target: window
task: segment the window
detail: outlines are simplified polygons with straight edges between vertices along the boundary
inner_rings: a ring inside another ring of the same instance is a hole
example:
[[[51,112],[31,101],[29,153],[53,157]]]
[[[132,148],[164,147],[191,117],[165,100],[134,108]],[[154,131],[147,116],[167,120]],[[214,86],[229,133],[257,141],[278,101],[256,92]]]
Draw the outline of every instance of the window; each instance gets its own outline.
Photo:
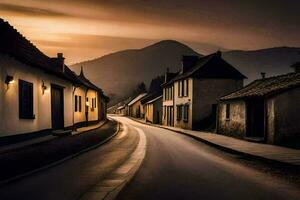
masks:
[[[21,80],[19,80],[19,118],[22,119],[34,119],[33,108],[33,83],[28,82]]]
[[[97,107],[97,103],[95,102],[97,102],[95,97],[94,100],[94,107],[96,108]]]
[[[188,89],[189,91],[188,84],[188,79],[186,79],[185,82],[185,96],[188,96]]]
[[[79,96],[79,112],[82,112],[82,98],[83,97]]]
[[[75,112],[78,112],[78,97],[79,96],[75,95]]]
[[[181,97],[181,81],[179,81],[178,84],[178,97]]]
[[[164,111],[163,114],[165,120],[166,117],[166,106],[164,106]]]
[[[185,82],[183,79],[181,82],[181,97],[184,96],[185,96],[185,89],[184,91],[185,87]]]
[[[229,120],[230,118],[230,104],[226,104],[226,119]]]
[[[187,104],[184,105],[184,109],[183,120],[186,122],[188,122],[189,118],[188,120],[189,114],[189,105]]]
[[[181,120],[182,116],[182,105],[177,105],[177,119],[178,121]]]

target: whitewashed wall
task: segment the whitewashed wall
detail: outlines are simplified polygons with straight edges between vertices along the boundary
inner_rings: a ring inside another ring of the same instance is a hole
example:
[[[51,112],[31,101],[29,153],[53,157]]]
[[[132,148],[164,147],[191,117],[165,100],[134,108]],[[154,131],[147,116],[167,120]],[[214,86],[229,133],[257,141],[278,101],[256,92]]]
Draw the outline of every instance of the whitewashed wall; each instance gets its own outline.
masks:
[[[31,67],[20,62],[9,56],[0,53],[0,61],[1,75],[0,79],[1,83],[0,104],[1,109],[0,114],[2,123],[0,125],[0,137],[37,131],[51,128],[51,94],[50,90],[51,88],[50,84],[53,83],[64,87],[64,126],[67,127],[73,125],[73,115],[72,117],[73,109],[73,87],[71,83],[55,76],[47,74],[41,70]],[[35,119],[19,119],[19,109],[18,82],[21,79],[33,83],[34,101],[34,109]],[[6,75],[10,75],[14,77],[15,82],[9,85],[8,90],[4,82]],[[42,84],[43,80],[48,89],[45,94],[42,94]]]
[[[97,91],[89,89],[87,93],[88,101],[89,101],[88,114],[88,121],[94,121],[98,120],[98,105],[99,107],[98,96]],[[93,110],[91,110],[92,106],[92,98],[96,98],[96,108]]]
[[[77,111],[79,112],[74,112],[74,123],[77,123],[86,121],[85,110],[86,93],[86,88],[82,86],[81,87],[77,87],[75,90],[74,95],[74,108],[75,106],[75,95],[80,96],[81,96],[81,112]]]

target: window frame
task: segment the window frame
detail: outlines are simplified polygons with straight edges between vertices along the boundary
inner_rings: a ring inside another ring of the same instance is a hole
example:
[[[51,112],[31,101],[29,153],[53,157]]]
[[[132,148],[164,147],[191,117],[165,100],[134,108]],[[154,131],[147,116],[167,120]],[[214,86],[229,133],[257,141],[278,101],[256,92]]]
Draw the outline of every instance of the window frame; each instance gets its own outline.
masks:
[[[35,119],[34,110],[34,87],[33,83],[23,80],[19,79],[19,119]],[[23,93],[28,92],[27,96]],[[27,97],[27,100],[25,99],[23,98]],[[26,101],[27,101],[27,105],[26,106]]]
[[[231,108],[230,103],[226,103],[225,106],[225,118],[228,122],[230,120],[231,112]]]
[[[189,104],[186,104],[182,107],[184,107],[183,111],[184,109],[183,114],[183,120],[184,122],[188,122],[189,120]]]

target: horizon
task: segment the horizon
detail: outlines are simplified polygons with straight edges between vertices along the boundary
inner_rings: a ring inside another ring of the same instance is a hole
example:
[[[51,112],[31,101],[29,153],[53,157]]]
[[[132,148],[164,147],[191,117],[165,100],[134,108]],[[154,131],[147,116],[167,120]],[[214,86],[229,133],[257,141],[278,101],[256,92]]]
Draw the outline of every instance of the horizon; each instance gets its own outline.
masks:
[[[150,1],[133,1],[126,3],[115,0],[107,2],[103,1],[61,0],[58,7],[58,0],[50,1],[29,0],[25,2],[18,0],[0,0],[0,15],[31,41],[42,51],[52,57],[58,52],[63,52],[66,58],[66,64],[73,64],[101,57],[116,52],[129,49],[139,49],[164,40],[175,40],[188,46],[200,54],[208,54],[218,50],[226,51],[235,50],[255,50],[279,47],[300,47],[300,40],[298,36],[300,31],[296,24],[299,24],[300,18],[296,13],[300,3],[292,0],[288,3],[280,0],[272,3],[255,1],[239,3],[232,0],[227,2],[209,1],[211,2],[191,0],[189,4],[176,0],[176,1],[165,0],[158,3]]]

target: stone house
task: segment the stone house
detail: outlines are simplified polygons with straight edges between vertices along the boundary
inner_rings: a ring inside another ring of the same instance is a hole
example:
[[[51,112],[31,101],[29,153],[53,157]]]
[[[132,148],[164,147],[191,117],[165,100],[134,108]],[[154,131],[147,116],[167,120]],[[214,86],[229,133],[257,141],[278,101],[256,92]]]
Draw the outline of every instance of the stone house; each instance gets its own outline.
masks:
[[[43,53],[8,23],[0,19],[0,112],[0,138],[7,141],[11,138],[37,137],[46,134],[50,134],[53,130],[64,129],[72,129],[74,125],[74,109],[75,107],[74,88],[86,86],[79,79],[76,74],[69,69],[64,62],[64,58],[62,53],[58,53],[56,58],[50,58]]]
[[[280,144],[300,138],[300,122],[299,118],[300,108],[299,104],[300,100],[300,73],[299,72],[272,77],[259,79],[239,90],[221,98],[219,102],[218,108],[217,131],[218,133],[248,140],[264,142],[272,144]]]
[[[142,118],[143,116],[144,110],[143,112],[143,107],[141,103],[141,99],[146,95],[147,95],[147,93],[144,93],[140,94],[133,99],[128,103],[128,116],[136,118]]]
[[[237,90],[243,86],[243,79],[247,78],[231,65],[223,59],[222,60],[221,51],[213,54],[206,56],[200,58],[196,56],[183,56],[182,61],[182,67],[179,73],[166,84],[164,86],[164,99],[170,98],[166,95],[172,96],[173,106],[171,109],[171,113],[173,113],[173,122],[166,125],[173,125],[176,127],[187,129],[203,129],[215,126],[215,116],[217,104],[217,99],[224,95]],[[165,114],[162,115],[168,115],[168,110],[164,108]],[[168,88],[172,88],[170,93],[168,92]]]

